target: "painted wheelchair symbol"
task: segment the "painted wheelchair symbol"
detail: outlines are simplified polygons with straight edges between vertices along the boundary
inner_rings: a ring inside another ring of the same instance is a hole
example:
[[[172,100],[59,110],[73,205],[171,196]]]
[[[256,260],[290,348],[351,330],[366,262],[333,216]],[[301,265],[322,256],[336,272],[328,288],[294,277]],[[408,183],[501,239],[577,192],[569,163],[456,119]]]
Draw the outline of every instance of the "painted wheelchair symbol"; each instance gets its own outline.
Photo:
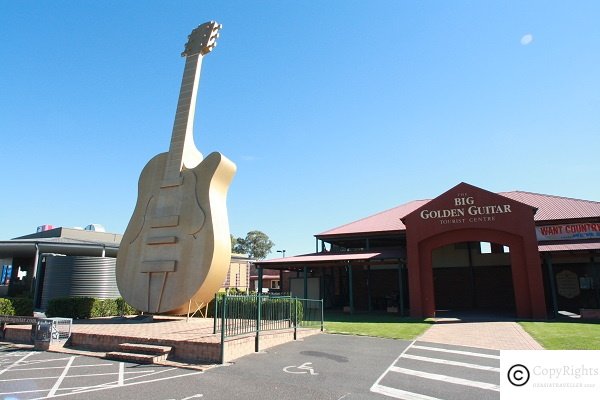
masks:
[[[309,373],[311,375],[319,375],[314,370],[311,362],[306,362],[298,366],[288,366],[283,368],[283,371],[287,373],[296,374],[305,374]]]

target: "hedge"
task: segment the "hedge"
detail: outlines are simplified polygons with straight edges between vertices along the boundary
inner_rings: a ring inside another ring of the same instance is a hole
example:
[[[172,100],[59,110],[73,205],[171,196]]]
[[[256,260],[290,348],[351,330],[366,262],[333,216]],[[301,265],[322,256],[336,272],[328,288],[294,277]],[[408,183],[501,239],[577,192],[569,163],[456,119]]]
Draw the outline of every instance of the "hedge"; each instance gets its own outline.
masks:
[[[90,318],[137,314],[138,312],[121,298],[115,299],[100,299],[88,297],[63,297],[51,299],[48,303],[46,314],[49,317],[60,317],[78,319],[86,319]]]
[[[33,316],[33,302],[31,299],[22,297],[14,298],[10,298],[0,298],[0,315]]]
[[[11,300],[6,298],[0,298],[0,315],[15,315],[15,310]]]
[[[301,300],[297,299],[284,298],[261,296],[261,320],[279,320],[291,318],[292,321],[302,322],[304,315],[303,304]],[[249,319],[256,318],[256,296],[251,295],[249,296],[238,296],[228,297],[228,315],[233,318],[247,318]],[[209,302],[207,317],[214,317],[215,305],[215,298]],[[222,309],[224,293],[217,296],[219,318]],[[291,310],[287,304],[291,301],[292,301]]]

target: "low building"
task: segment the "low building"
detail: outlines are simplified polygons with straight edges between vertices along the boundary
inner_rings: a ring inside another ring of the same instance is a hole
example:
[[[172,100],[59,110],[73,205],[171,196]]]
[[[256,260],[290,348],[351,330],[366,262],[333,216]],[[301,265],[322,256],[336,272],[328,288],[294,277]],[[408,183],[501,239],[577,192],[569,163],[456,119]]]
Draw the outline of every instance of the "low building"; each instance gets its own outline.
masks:
[[[233,253],[231,257],[231,262],[224,284],[223,282],[222,291],[229,291],[234,289],[240,292],[248,292],[251,288],[250,265],[252,261],[247,255]]]
[[[0,278],[0,296],[16,296],[33,293],[34,307],[44,310],[50,299],[63,296],[80,297],[113,298],[120,297],[115,276],[116,261],[122,234],[108,233],[98,224],[92,224],[83,229],[43,226],[35,233],[0,242],[0,264],[2,268]],[[250,260],[246,255],[234,254],[221,290],[234,288],[241,291],[248,291],[250,286],[249,269]]]
[[[45,230],[6,241],[0,241],[0,262],[2,266],[2,279],[0,287],[5,296],[16,296],[26,293],[33,293],[34,306],[42,307],[42,297],[47,301],[51,298],[66,295],[94,296],[100,298],[114,298],[118,296],[114,274],[115,260],[122,235],[93,230],[87,230],[61,227]],[[50,285],[43,297],[45,276],[49,278],[45,285]]]
[[[465,183],[461,183],[433,200],[417,200],[315,235],[317,242],[317,251],[311,254],[256,262],[258,269],[282,270],[282,290],[291,292],[298,297],[323,298],[326,307],[356,311],[392,311],[417,317],[432,317],[444,310],[465,310],[490,313],[507,313],[523,318],[546,318],[562,311],[579,314],[582,309],[600,309],[600,202],[518,191],[494,193]]]

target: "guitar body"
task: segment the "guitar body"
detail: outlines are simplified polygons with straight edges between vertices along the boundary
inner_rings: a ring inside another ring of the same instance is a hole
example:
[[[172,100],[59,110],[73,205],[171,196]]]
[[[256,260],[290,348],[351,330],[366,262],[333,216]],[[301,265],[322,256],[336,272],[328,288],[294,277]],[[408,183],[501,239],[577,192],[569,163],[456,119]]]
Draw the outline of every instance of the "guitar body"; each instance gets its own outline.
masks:
[[[183,168],[178,178],[170,181],[165,181],[164,174],[169,153],[162,153],[150,160],[141,173],[138,186],[138,198],[133,214],[122,239],[117,260],[116,271],[118,288],[125,301],[140,311],[155,313],[183,314],[189,311],[190,301],[193,309],[209,302],[224,282],[229,267],[231,252],[231,243],[226,206],[227,191],[236,170],[235,164],[218,152],[213,152],[195,167],[190,169]]]

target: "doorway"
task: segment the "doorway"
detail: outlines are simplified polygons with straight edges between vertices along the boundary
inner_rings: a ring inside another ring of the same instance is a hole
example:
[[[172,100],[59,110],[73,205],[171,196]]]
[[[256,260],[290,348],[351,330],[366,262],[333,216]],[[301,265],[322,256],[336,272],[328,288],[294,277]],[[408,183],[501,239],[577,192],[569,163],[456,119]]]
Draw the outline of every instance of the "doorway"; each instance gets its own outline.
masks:
[[[515,315],[516,311],[515,295],[512,275],[510,251],[509,247],[501,244],[485,242],[459,242],[436,248],[432,251],[432,264],[436,315],[446,312],[471,312],[489,314]]]

